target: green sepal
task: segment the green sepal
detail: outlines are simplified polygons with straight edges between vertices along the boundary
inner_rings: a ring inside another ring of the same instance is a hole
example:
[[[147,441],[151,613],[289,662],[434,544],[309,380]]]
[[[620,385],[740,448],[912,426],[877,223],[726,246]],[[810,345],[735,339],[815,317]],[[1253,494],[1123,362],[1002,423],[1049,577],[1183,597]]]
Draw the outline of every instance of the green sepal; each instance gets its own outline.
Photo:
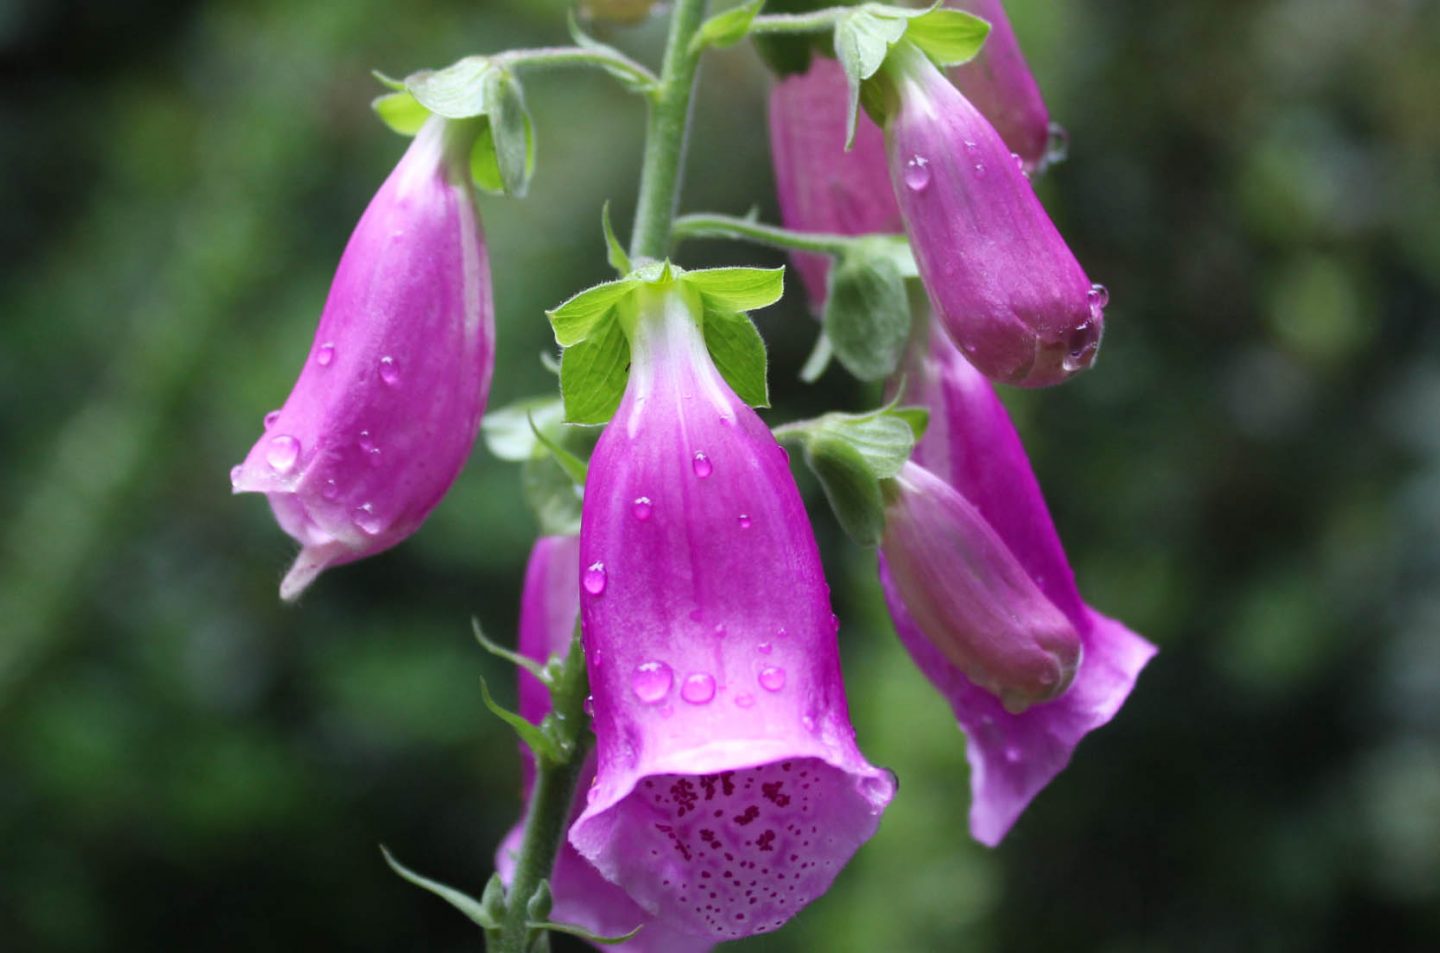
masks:
[[[521,197],[526,193],[534,167],[534,131],[519,82],[512,73],[483,56],[470,56],[440,70],[421,70],[406,78],[404,88],[424,110],[451,119],[486,117],[470,153],[471,176],[476,185],[489,192]]]
[[[486,102],[497,169],[505,194],[515,197],[522,197],[526,194],[533,169],[533,123],[525,103],[520,84],[508,70],[492,69],[486,78]]]
[[[412,94],[402,88],[398,91],[389,93],[378,97],[372,101],[372,108],[380,119],[393,131],[406,136],[415,136],[431,114]]]
[[[856,131],[862,84],[876,74],[883,64],[891,46],[905,35],[908,19],[899,8],[878,8],[873,5],[866,5],[845,16],[837,23],[834,37],[835,55],[846,75],[848,89],[847,128],[845,144],[847,151],[853,142]]]
[[[805,451],[805,461],[819,481],[841,527],[854,541],[863,546],[877,546],[883,537],[885,523],[884,503],[879,484],[860,451],[845,440],[831,436],[819,436],[808,442]]]
[[[617,238],[612,225],[610,214],[610,204],[608,200],[602,205],[602,227],[607,249],[607,263],[621,276],[628,274],[632,269],[631,261],[626,251]]]
[[[552,456],[547,454],[527,461],[522,468],[522,489],[527,504],[535,515],[541,535],[575,535],[579,533],[583,506],[583,492]]]
[[[489,113],[489,104],[487,100],[487,77],[496,70],[489,59],[483,56],[469,56],[439,70],[421,70],[406,78],[405,87],[421,105],[437,115],[453,119],[471,118]]]
[[[553,894],[548,879],[541,879],[526,905],[526,915],[532,921],[545,922],[549,916],[553,907]]]
[[[828,368],[834,356],[834,350],[822,326],[811,352],[807,357],[799,373],[799,378],[803,383],[812,384],[816,382]]]
[[[541,430],[532,416],[529,421],[533,434],[538,442],[550,455],[575,485],[583,489],[586,483],[588,472],[588,463],[563,447]]]
[[[597,332],[565,348],[561,360],[561,390],[566,422],[574,424],[603,424],[609,421],[619,407],[627,384],[630,359],[630,345],[619,320],[607,312],[607,318]]]
[[[627,933],[613,936],[603,936],[595,934],[586,928],[571,924],[546,921],[530,921],[526,923],[527,928],[534,930],[543,930],[570,935],[592,944],[599,945],[614,945],[626,942],[639,934],[644,926],[643,922]]]
[[[517,713],[504,708],[495,701],[489,689],[486,681],[482,676],[480,680],[482,701],[489,710],[514,730],[522,742],[526,744],[537,758],[552,763],[560,762],[563,758],[563,753],[542,725],[538,727]]]
[[[739,398],[752,407],[759,408],[769,407],[767,372],[767,356],[764,341],[751,319],[742,313],[709,307],[707,302],[703,320],[703,333],[707,348],[719,372]]]
[[[566,349],[583,341],[611,317],[612,310],[636,288],[638,282],[633,273],[622,278],[594,286],[573,296],[554,309],[546,312],[554,333],[557,344]]]
[[[706,298],[706,304],[723,310],[748,312],[774,304],[783,296],[785,267],[781,266],[773,269],[742,267],[715,268],[684,272],[680,281]]]
[[[910,335],[911,311],[905,282],[898,265],[888,256],[856,253],[841,257],[830,270],[823,321],[824,331],[838,360],[857,379],[867,382],[882,379],[894,372],[903,356]]]
[[[388,89],[392,91],[406,91],[406,85],[404,80],[395,78],[377,69],[372,69],[371,74],[376,80]]]
[[[494,642],[485,635],[478,619],[472,617],[472,629],[475,639],[484,650],[494,656],[524,669],[543,682],[547,678],[544,666],[535,660],[527,657]]]
[[[720,48],[729,46],[738,42],[748,34],[751,23],[764,5],[765,0],[747,0],[749,1],[715,15],[706,20],[690,42],[689,53],[694,55],[707,46]]]
[[[974,58],[983,46],[991,28],[988,22],[976,16],[959,10],[943,8],[931,8],[910,20],[904,38],[918,47],[938,66],[947,67],[961,64]]]
[[[503,915],[503,886],[498,911],[493,903],[489,903],[491,891],[488,885],[483,900],[477,900],[456,889],[413,872],[398,861],[382,844],[380,849],[386,862],[393,871],[404,880],[441,898],[485,930],[498,929]]]
[[[517,463],[545,455],[546,447],[537,437],[535,425],[544,433],[553,434],[557,432],[563,418],[563,407],[559,398],[552,396],[524,398],[504,407],[487,412],[483,419],[481,433],[487,449],[500,460]]]

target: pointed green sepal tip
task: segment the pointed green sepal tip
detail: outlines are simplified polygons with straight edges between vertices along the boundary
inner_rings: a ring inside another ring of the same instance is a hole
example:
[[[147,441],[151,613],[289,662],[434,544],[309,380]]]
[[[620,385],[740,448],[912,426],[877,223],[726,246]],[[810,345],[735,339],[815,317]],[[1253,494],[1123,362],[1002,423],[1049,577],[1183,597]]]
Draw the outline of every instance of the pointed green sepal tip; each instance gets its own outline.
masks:
[[[550,914],[553,906],[553,896],[548,879],[542,879],[527,902],[526,914],[529,919],[535,921],[546,921]]]
[[[690,41],[688,52],[693,56],[708,46],[719,48],[730,46],[742,40],[749,32],[751,23],[764,5],[765,0],[748,0],[748,1],[717,14],[706,20]]]
[[[492,902],[491,885],[487,885],[483,898],[478,901],[465,893],[449,886],[418,874],[401,864],[382,844],[380,849],[386,862],[393,872],[408,882],[441,898],[485,930],[493,930],[499,928],[504,907],[503,885],[501,889],[498,906]],[[498,878],[492,878],[492,884],[498,883]]]
[[[511,663],[529,672],[544,683],[546,679],[544,668],[541,664],[534,660],[519,654],[490,640],[485,634],[477,618],[472,617],[472,629],[475,639],[484,650],[496,657]]]
[[[586,942],[597,945],[616,945],[632,939],[638,935],[644,927],[643,922],[625,934],[610,936],[598,935],[587,929],[573,924],[560,923],[548,921],[528,921],[526,927],[533,930],[543,930],[560,933],[576,937]]]
[[[565,760],[564,754],[545,731],[518,714],[503,707],[495,701],[490,691],[486,680],[482,677],[480,681],[482,701],[489,710],[514,730],[517,735],[531,750],[538,759],[548,763],[559,763]]]
[[[610,203],[608,199],[602,206],[602,228],[607,249],[607,262],[619,275],[623,276],[629,273],[632,269],[630,258],[618,239],[612,225],[610,213]]]

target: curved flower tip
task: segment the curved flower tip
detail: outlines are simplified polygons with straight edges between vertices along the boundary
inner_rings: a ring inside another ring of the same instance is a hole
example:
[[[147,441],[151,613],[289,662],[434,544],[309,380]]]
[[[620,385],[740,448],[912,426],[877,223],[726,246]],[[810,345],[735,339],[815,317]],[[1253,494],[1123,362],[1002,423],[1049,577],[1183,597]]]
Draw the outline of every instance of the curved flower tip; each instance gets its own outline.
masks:
[[[684,935],[655,920],[628,897],[622,889],[607,881],[567,843],[562,844],[549,880],[553,902],[550,919],[582,927],[599,936],[619,936],[643,924],[641,932],[627,942],[607,948],[632,953],[705,953],[714,944],[708,939]],[[519,653],[540,663],[568,651],[579,614],[578,537],[553,536],[537,539],[527,565],[519,622]],[[548,689],[528,671],[519,668],[519,714],[538,725],[551,708]],[[525,831],[523,822],[512,829],[497,852],[496,867],[504,883],[510,884]],[[527,800],[534,782],[534,759],[529,747],[522,744],[523,788]],[[594,776],[594,755],[589,755],[579,777],[579,791],[587,788]]]
[[[1033,704],[1016,713],[991,688],[982,687],[943,651],[945,634],[910,611],[917,606],[897,583],[897,567],[882,554],[880,568],[886,600],[899,637],[925,675],[947,699],[967,736],[972,788],[971,831],[978,840],[992,846],[999,842],[1034,796],[1064,768],[1082,737],[1111,720],[1130,693],[1140,672],[1156,651],[1154,646],[1119,623],[1085,606],[1019,437],[992,387],[939,332],[919,337],[908,366],[906,400],[929,408],[931,424],[915,452],[915,460],[936,474],[986,522],[1009,555],[995,558],[1007,572],[1020,565],[1049,607],[1062,614],[1081,643],[1080,660],[1067,690],[1052,700]],[[1018,585],[1017,612],[1033,614],[1037,593]],[[941,574],[944,567],[927,567],[927,571]]]
[[[1100,345],[1107,294],[1101,286],[1092,285],[1046,213],[1009,148],[978,110],[919,52],[902,44],[893,54],[898,104],[886,123],[886,143],[893,185],[923,280],[943,326],[973,364],[992,380],[1030,388],[1056,384],[1091,365]]]
[[[417,529],[459,473],[471,449],[487,397],[494,356],[493,304],[484,240],[465,160],[474,129],[435,118],[426,124],[360,219],[342,256],[307,361],[285,405],[265,418],[265,433],[231,475],[234,491],[266,493],[280,525],[304,547],[281,587],[282,598],[294,599],[323,569],[377,553],[401,541]]]
[[[786,77],[773,86],[768,107],[773,164],[782,223],[794,231],[848,235],[902,232],[904,227],[889,181],[883,134],[864,112],[860,113],[852,149],[845,151],[848,103],[847,78],[837,60],[815,55],[807,72]],[[827,297],[828,255],[792,253],[792,259],[803,280],[813,309],[819,313]]]
[[[834,618],[813,535],[785,455],[763,423],[726,385],[709,357],[695,319],[677,295],[659,293],[642,307],[632,338],[632,370],[624,400],[592,456],[585,496],[581,545],[583,630],[594,701],[598,770],[586,808],[570,832],[571,844],[643,907],[676,928],[721,940],[774,930],[826,890],[843,864],[874,831],[894,791],[893,777],[867,763],[856,746],[843,692]]]
[[[991,29],[979,54],[971,61],[948,70],[951,80],[991,123],[1009,148],[1022,159],[1028,172],[1042,169],[1050,157],[1051,129],[1048,110],[1000,0],[949,0],[948,6],[966,11],[989,22]]]

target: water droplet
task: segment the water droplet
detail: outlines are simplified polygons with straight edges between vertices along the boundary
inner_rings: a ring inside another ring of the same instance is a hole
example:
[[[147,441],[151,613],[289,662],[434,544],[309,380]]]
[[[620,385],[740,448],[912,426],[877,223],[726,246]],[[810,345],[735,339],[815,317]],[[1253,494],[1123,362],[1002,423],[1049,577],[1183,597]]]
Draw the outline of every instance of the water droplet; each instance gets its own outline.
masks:
[[[778,628],[776,632],[776,636],[780,638],[785,638],[788,634],[787,629],[783,626]]]
[[[1087,321],[1070,332],[1066,342],[1067,352],[1062,360],[1062,368],[1068,373],[1073,373],[1089,367],[1094,361],[1101,341],[1102,327],[1097,321]]]
[[[640,701],[647,704],[654,704],[663,700],[669,693],[673,683],[673,672],[666,663],[659,661],[647,661],[637,666],[632,677],[631,687],[633,692]]]
[[[367,430],[362,430],[358,436],[358,445],[364,451],[368,452],[375,447],[375,442],[371,433]]]
[[[976,178],[984,178],[986,174],[986,167],[984,163],[978,161],[975,162],[973,167]]]
[[[267,463],[277,472],[283,474],[288,473],[294,469],[300,453],[300,443],[295,437],[287,435],[279,435],[271,439],[265,455]]]
[[[777,449],[780,455],[787,465],[789,464],[790,456],[788,449],[782,445],[777,444]]]
[[[643,522],[649,520],[653,511],[653,504],[649,497],[641,496],[634,500],[632,506],[632,513],[635,519]]]
[[[355,509],[352,515],[352,519],[356,526],[369,535],[376,535],[382,530],[383,525],[376,513],[374,503],[366,502]]]
[[[378,447],[372,447],[368,450],[367,459],[372,467],[379,467],[382,462],[382,450]]]
[[[230,480],[233,488],[237,485],[243,472],[243,465],[236,465],[230,469]]]
[[[279,418],[281,411],[277,409],[266,414],[263,420],[264,429],[268,430],[272,428]]]
[[[913,156],[907,161],[903,170],[902,177],[905,184],[911,191],[920,192],[927,188],[932,178],[929,160],[917,154]]]
[[[1017,764],[1021,761],[1022,754],[1019,748],[1013,745],[1006,745],[1003,752],[1004,759],[1011,764]]]
[[[761,670],[758,676],[758,680],[761,686],[768,691],[775,692],[782,690],[786,682],[786,673],[784,669],[776,666],[768,666]]]
[[[598,596],[604,592],[607,584],[606,570],[602,562],[593,562],[584,572],[582,581],[584,590],[591,595]]]
[[[727,633],[727,629],[724,623],[719,623],[714,626],[713,631],[716,638],[724,638]]]
[[[583,703],[583,711],[586,716],[593,718],[595,709],[594,702],[594,696],[593,695],[587,695]]]
[[[1021,155],[1016,152],[1011,152],[1012,159],[1016,165],[1017,169],[1023,173],[1026,173],[1026,166],[1025,161]]]
[[[334,501],[339,497],[340,491],[336,480],[332,479],[327,479],[322,487],[321,494],[322,498],[327,501]]]
[[[1110,299],[1109,292],[1105,285],[1097,283],[1092,285],[1088,295],[1089,305],[1092,318],[1101,316]]]
[[[333,343],[328,342],[323,344],[317,349],[315,358],[318,365],[322,367],[327,367],[331,365],[334,359],[335,353],[335,347]]]
[[[385,384],[392,387],[397,386],[400,382],[400,372],[397,363],[392,356],[387,355],[380,358],[379,367],[380,377]]]
[[[751,527],[752,521],[748,514],[740,514],[738,518],[738,524],[741,529],[747,529]]]
[[[831,620],[831,627],[833,632],[838,632],[841,626],[840,620],[836,614],[832,613]]]
[[[736,696],[734,700],[736,706],[746,710],[755,704],[755,699],[753,695],[747,693],[743,693]]]
[[[769,655],[773,650],[773,645],[769,642],[760,642],[756,648],[759,653]]]
[[[813,716],[807,714],[801,717],[801,725],[805,730],[813,733],[816,729],[817,725]]]
[[[681,698],[688,703],[697,705],[709,703],[714,697],[716,690],[715,679],[710,674],[701,672],[688,675],[683,682],[681,690]]]
[[[692,462],[692,467],[694,472],[697,477],[703,479],[709,477],[713,471],[713,466],[711,462],[704,452],[696,452]]]
[[[1042,163],[1042,169],[1064,161],[1068,155],[1069,143],[1069,135],[1066,129],[1059,124],[1052,122],[1049,126],[1045,153]]]

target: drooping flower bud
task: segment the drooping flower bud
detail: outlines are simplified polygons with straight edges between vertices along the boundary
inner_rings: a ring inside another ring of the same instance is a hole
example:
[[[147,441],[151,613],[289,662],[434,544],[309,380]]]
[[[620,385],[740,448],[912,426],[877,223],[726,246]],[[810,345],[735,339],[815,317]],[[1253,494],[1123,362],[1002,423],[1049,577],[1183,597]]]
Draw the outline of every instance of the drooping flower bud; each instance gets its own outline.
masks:
[[[618,887],[604,879],[568,842],[562,844],[549,880],[553,901],[550,920],[578,926],[598,936],[619,936],[641,926],[640,934],[621,944],[603,947],[625,953],[706,953],[714,944],[708,939],[680,934],[662,922],[655,921]],[[519,654],[544,664],[551,656],[566,656],[579,616],[578,537],[551,536],[536,540],[527,566],[519,622]],[[538,726],[552,707],[547,689],[532,674],[520,669],[519,714]],[[497,853],[496,867],[507,886],[512,881],[525,830],[523,822],[511,829]],[[527,802],[534,782],[534,755],[522,743],[523,793]],[[594,753],[589,754],[580,774],[577,790],[584,792],[594,778]]]
[[[836,60],[815,55],[807,72],[784,77],[773,88],[768,106],[773,164],[782,223],[789,229],[806,232],[855,235],[903,232],[899,208],[890,185],[883,134],[865,113],[859,116],[852,148],[845,152],[848,102],[847,83],[843,69]],[[797,252],[791,255],[804,283],[812,306],[818,314],[826,300],[829,256]]]
[[[1015,158],[992,126],[923,54],[905,42],[894,48],[887,66],[894,84],[894,99],[886,123],[887,152],[895,191],[923,281],[946,330],[975,366],[993,380],[1029,387],[1050,386],[1091,365],[1102,335],[1105,291],[1091,283],[1047,215]]]
[[[972,104],[989,120],[1011,151],[1020,157],[1028,172],[1042,168],[1049,157],[1052,131],[1047,107],[1022,52],[1001,0],[948,0],[948,6],[968,12],[989,22],[991,27],[981,51],[971,61],[948,69],[950,78]]]
[[[311,350],[295,386],[282,408],[266,417],[266,431],[231,477],[234,491],[265,493],[282,528],[303,546],[281,586],[281,597],[293,600],[324,569],[383,551],[413,534],[458,475],[472,447],[487,396],[494,359],[493,303],[485,243],[469,177],[468,153],[475,129],[436,117],[427,122],[361,217],[341,257]]]
[[[591,456],[582,523],[581,564],[583,633],[593,695],[598,769],[587,807],[570,832],[571,843],[644,908],[683,930],[724,940],[775,929],[826,890],[841,866],[874,831],[895,787],[891,775],[868,764],[855,743],[844,695],[833,616],[817,548],[785,454],[756,414],[733,393],[709,357],[695,310],[676,289],[643,288],[630,334],[632,366],[624,399]]]
[[[1079,663],[1068,689],[1051,701],[1033,704],[1020,713],[1009,711],[990,689],[981,686],[947,655],[922,626],[900,586],[895,565],[881,554],[881,579],[899,637],[926,676],[948,700],[967,737],[973,797],[969,824],[976,839],[991,846],[999,842],[1037,793],[1064,768],[1082,737],[1111,720],[1130,693],[1139,673],[1156,651],[1154,646],[1119,623],[1094,611],[1083,602],[1038,485],[1016,431],[992,386],[938,330],[918,336],[905,373],[904,401],[928,408],[930,427],[914,451],[914,460],[948,484],[985,521],[1050,605],[1061,614],[1080,639]]]
[[[1081,658],[1081,643],[1074,626],[1041,591],[983,516],[943,480],[911,461],[895,479],[886,511],[886,527],[882,548],[892,581],[910,615],[935,648],[970,680],[999,698],[1007,711],[1016,713],[1059,696],[1068,688]]]

